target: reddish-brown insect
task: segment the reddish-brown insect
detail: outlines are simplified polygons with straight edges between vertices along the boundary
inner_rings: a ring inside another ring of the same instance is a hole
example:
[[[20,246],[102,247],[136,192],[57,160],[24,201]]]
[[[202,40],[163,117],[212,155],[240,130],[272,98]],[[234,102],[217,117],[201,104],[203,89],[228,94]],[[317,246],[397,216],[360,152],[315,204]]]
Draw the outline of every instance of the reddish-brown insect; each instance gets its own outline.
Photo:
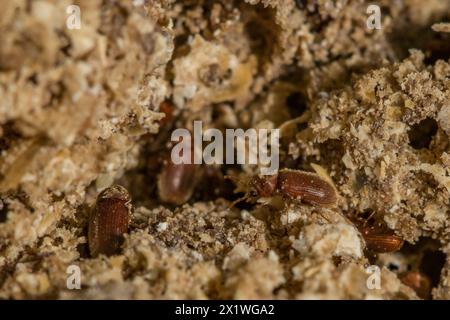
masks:
[[[170,123],[174,120],[173,110],[174,108],[172,104],[168,101],[163,101],[160,105],[159,107],[159,111],[165,114],[165,117],[163,118],[159,121],[162,127]]]
[[[94,258],[100,254],[112,255],[118,252],[123,242],[123,235],[128,232],[130,215],[132,210],[131,200],[127,190],[121,186],[117,185],[104,189],[98,196],[95,206],[92,211],[89,223],[88,238],[90,253]]]
[[[174,164],[170,159],[165,162],[162,170],[158,178],[158,191],[160,199],[165,202],[177,205],[181,205],[189,200],[193,193],[196,185],[197,169],[198,165],[192,164]]]
[[[367,249],[377,253],[385,253],[394,252],[400,250],[403,244],[403,239],[389,231],[382,230],[382,229],[370,226],[361,228],[361,233],[365,241]]]
[[[313,173],[298,170],[282,169],[277,175],[267,176],[258,176],[251,179],[250,184],[258,196],[266,197],[279,194],[290,199],[303,201],[310,204],[322,206],[333,206],[337,201],[337,196],[334,187],[327,181],[322,178],[318,175]]]
[[[406,285],[412,288],[417,294],[420,298],[425,299],[429,299],[431,292],[431,282],[428,276],[416,271],[410,271],[400,276],[400,280]]]

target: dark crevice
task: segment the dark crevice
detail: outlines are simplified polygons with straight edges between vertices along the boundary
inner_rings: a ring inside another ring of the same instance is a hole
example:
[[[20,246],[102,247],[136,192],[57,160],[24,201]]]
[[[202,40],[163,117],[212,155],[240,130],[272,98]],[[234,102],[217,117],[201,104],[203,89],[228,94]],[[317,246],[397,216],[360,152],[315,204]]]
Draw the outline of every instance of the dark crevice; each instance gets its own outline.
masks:
[[[421,299],[430,299],[432,290],[439,285],[441,274],[446,261],[446,256],[440,249],[440,244],[438,241],[428,237],[424,237],[414,244],[410,244],[406,243],[400,252],[404,256],[408,262],[408,265],[404,266],[400,277],[404,283],[414,289]]]
[[[7,218],[8,208],[7,204],[4,201],[0,200],[0,223],[2,223],[6,222]]]
[[[436,287],[439,283],[442,270],[445,264],[446,258],[445,254],[438,250],[426,250],[423,254],[422,260],[419,269],[430,278],[431,284],[432,287]]]
[[[307,109],[306,100],[302,93],[298,92],[292,92],[286,99],[286,104],[289,110],[290,114],[292,118],[296,118],[302,115],[306,110]]]
[[[409,141],[411,146],[415,149],[419,149],[428,148],[434,136],[436,135],[438,128],[437,122],[431,118],[427,118],[412,126],[408,132]]]

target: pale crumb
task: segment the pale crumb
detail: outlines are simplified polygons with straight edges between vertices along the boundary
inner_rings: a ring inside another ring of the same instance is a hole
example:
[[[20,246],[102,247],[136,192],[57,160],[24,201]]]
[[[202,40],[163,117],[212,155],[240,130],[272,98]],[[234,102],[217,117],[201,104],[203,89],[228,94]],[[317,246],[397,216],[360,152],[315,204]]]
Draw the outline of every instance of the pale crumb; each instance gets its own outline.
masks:
[[[441,32],[450,33],[450,23],[446,23],[444,22],[442,23],[437,23],[432,26],[432,29],[437,32]]]

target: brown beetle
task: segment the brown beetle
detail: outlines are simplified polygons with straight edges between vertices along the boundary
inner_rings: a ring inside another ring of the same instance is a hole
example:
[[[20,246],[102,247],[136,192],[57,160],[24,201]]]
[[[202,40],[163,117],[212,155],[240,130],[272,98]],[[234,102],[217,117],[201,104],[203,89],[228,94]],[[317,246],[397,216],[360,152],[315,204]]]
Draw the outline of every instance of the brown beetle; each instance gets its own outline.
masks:
[[[395,235],[392,231],[388,231],[378,227],[368,226],[360,229],[362,235],[365,241],[367,249],[372,251],[376,253],[385,253],[394,252],[400,250],[403,245],[404,241],[401,237]]]
[[[91,256],[95,257],[101,254],[112,255],[117,253],[123,241],[123,235],[128,232],[130,216],[132,209],[130,196],[125,188],[119,185],[115,185],[104,190],[98,196],[95,206],[92,211],[89,223],[88,239]]]
[[[336,204],[337,200],[337,195],[335,189],[330,183],[314,173],[298,170],[283,169],[278,172],[278,174],[269,176],[257,176],[252,178],[249,183],[251,188],[258,196],[267,197],[278,194],[289,199],[303,201],[309,204],[321,206],[332,206]]]
[[[192,196],[197,184],[200,165],[194,163],[194,154],[193,143],[191,143],[192,148],[190,157],[190,163],[186,163],[174,164],[171,158],[172,150],[163,162],[162,168],[158,176],[157,185],[159,198],[164,202],[176,205],[180,205],[188,201]]]
[[[158,178],[158,193],[161,201],[177,205],[180,205],[188,201],[191,197],[195,189],[197,178],[198,165],[194,164],[173,164],[169,158],[164,164],[161,172]]]

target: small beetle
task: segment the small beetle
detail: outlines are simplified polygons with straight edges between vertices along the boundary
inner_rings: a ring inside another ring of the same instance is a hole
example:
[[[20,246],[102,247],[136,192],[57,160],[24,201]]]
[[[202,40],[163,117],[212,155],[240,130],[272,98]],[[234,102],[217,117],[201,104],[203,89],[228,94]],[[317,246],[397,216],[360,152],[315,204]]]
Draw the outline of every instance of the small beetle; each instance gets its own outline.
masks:
[[[194,163],[193,155],[194,153],[194,149],[192,149],[190,163],[186,163],[174,164],[171,158],[172,153],[169,154],[163,162],[162,168],[158,176],[157,185],[159,198],[164,202],[176,205],[180,205],[188,201],[193,194],[198,182],[199,169],[200,165]]]
[[[96,203],[92,211],[89,223],[88,238],[90,252],[93,257],[103,254],[109,256],[117,253],[123,241],[123,234],[128,233],[129,222],[132,209],[131,200],[128,192],[123,186],[115,185],[104,190],[98,195]]]
[[[158,195],[162,201],[176,205],[180,205],[188,201],[192,195],[196,186],[197,178],[198,165],[194,164],[173,164],[169,158],[164,164],[161,172],[158,178],[157,187],[158,185]]]
[[[394,252],[400,250],[403,245],[403,239],[395,235],[391,232],[387,232],[384,230],[370,226],[359,229],[365,241],[367,249],[377,253],[385,253]]]
[[[257,176],[250,179],[250,186],[258,196],[267,197],[277,194],[292,200],[300,200],[312,205],[325,206],[332,206],[336,204],[337,200],[337,195],[335,189],[330,183],[314,173],[298,170],[283,169],[278,172],[278,174],[269,176]]]

